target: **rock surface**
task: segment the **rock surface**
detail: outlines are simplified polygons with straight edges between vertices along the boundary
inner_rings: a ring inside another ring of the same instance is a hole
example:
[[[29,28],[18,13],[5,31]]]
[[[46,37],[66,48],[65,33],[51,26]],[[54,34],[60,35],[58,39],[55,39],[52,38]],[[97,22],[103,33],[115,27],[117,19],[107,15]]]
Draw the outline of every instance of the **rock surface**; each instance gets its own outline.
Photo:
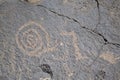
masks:
[[[21,0],[0,0],[0,80],[120,80],[120,22],[120,0]],[[46,64],[50,66],[46,70],[47,73],[50,67],[53,75],[52,77],[48,74],[42,71],[40,67],[41,64]]]

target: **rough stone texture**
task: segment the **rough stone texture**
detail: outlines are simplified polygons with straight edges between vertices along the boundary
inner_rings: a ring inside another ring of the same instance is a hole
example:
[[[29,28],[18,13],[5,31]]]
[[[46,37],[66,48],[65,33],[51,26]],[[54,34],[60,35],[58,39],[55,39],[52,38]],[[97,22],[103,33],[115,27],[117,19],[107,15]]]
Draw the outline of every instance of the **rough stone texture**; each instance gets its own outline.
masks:
[[[29,1],[34,1],[32,0],[0,0],[0,80],[116,80],[120,80],[120,22],[120,0],[34,0],[39,2],[34,2],[33,4]],[[48,64],[52,71],[53,75],[52,79],[49,74],[42,71],[40,67],[43,64]]]

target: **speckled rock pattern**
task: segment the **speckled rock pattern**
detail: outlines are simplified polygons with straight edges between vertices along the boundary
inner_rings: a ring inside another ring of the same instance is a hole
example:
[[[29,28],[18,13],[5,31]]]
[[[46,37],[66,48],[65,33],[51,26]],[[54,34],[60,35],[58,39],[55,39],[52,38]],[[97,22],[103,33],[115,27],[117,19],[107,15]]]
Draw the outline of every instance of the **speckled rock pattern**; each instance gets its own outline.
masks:
[[[0,0],[0,80],[120,80],[120,0]],[[46,64],[42,68],[42,70],[40,66]]]

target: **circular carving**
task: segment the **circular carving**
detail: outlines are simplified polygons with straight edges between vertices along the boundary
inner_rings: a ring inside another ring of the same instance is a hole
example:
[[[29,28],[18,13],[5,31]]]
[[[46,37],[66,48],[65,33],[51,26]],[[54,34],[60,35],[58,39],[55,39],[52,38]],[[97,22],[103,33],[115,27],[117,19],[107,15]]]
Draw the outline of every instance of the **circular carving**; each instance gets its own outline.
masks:
[[[22,42],[24,47],[28,49],[32,49],[31,50],[35,49],[39,46],[40,48],[41,42],[41,38],[39,34],[37,33],[35,29],[30,29],[24,32],[22,37],[21,38],[21,42]]]
[[[16,41],[18,45],[19,48],[25,53],[31,56],[33,56],[37,54],[38,54],[38,51],[39,53],[42,49],[43,44],[42,46],[43,42],[40,34],[40,30],[42,32],[43,31],[41,25],[38,24],[34,22],[30,22],[26,24],[21,27],[18,31],[16,35]]]

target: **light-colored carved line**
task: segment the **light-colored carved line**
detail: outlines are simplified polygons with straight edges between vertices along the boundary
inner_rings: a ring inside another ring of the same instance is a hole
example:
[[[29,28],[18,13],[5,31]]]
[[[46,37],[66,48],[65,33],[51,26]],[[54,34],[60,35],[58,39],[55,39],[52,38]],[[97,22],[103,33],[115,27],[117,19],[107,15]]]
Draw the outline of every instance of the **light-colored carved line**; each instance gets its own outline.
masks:
[[[68,77],[68,80],[70,80],[70,77],[73,76],[74,72],[73,74],[72,68],[71,70],[66,63],[63,63],[63,66]]]
[[[23,1],[27,1],[28,3],[35,4],[39,3],[41,0],[20,0]]]
[[[56,43],[55,46],[51,47],[48,47],[44,49],[43,50],[40,54],[42,53],[46,53],[56,51],[56,47],[60,44],[58,43]]]
[[[120,59],[120,57],[114,57],[116,56],[109,52],[106,53],[102,53],[100,56],[100,58],[101,58],[107,61],[112,64],[118,63],[117,62],[117,60]]]
[[[51,78],[41,78],[38,80],[51,80]]]
[[[67,79],[67,80],[71,80],[70,77],[74,74],[72,69],[69,68],[68,65],[69,64],[63,63],[63,67],[67,76],[68,76]],[[61,57],[57,58],[52,58],[56,61],[67,61],[68,57],[68,53],[67,55],[68,51],[66,50],[67,51],[63,53],[66,54]]]
[[[29,31],[32,30],[38,37],[37,37],[38,39],[36,41],[38,41],[41,42],[40,46],[42,46],[42,40],[41,40],[41,37],[36,30],[33,29],[31,29],[27,31],[25,33],[23,33],[23,36],[26,35]],[[27,47],[26,45],[25,47]],[[25,44],[24,42],[23,43]],[[37,42],[36,42],[37,43]],[[37,45],[37,44],[36,44]]]
[[[82,53],[81,55],[80,50],[78,46],[78,41],[76,33],[73,31],[69,32],[61,32],[61,35],[70,36],[74,37],[73,38],[73,43],[75,50],[76,61],[77,60],[79,60],[89,58],[86,56],[82,56]]]
[[[23,29],[25,28],[23,27],[26,27],[30,25],[34,24],[39,27],[40,27],[41,30],[45,33],[45,37],[47,41],[47,48],[49,49],[43,49],[42,53],[43,52],[45,52],[53,50],[53,48],[49,48],[50,46],[50,36],[49,35],[43,27],[39,24],[33,21],[29,21],[29,22],[20,27],[16,35],[16,42],[21,50],[22,50],[26,53],[27,53],[26,49],[25,51],[23,45],[20,46],[19,44],[21,43],[18,43],[22,41],[20,41],[18,35],[19,37],[19,32]],[[30,52],[32,53],[27,55],[34,56],[35,56],[34,53],[38,53],[39,51],[39,49],[35,50],[37,51]],[[41,43],[42,45],[42,42]]]
[[[33,21],[29,21],[29,22],[25,24],[20,28],[19,29],[20,32],[25,26],[28,26],[34,24],[40,27],[45,33],[46,34],[47,46],[49,46],[50,42],[50,37],[47,31],[39,24]]]
[[[119,60],[120,60],[120,57],[118,57],[114,59]]]
[[[63,0],[63,4],[64,4],[68,3],[68,0]]]
[[[30,56],[34,56],[35,54],[37,54],[38,51],[40,47],[34,50],[34,51],[30,51],[30,52],[29,51],[25,50],[25,47],[22,45],[21,40],[19,39],[19,37],[16,37],[17,40],[16,41],[20,49],[24,52]],[[19,42],[20,42],[20,43]],[[21,43],[21,44],[20,43]],[[42,43],[41,43],[42,44]],[[29,53],[29,54],[28,53]]]

